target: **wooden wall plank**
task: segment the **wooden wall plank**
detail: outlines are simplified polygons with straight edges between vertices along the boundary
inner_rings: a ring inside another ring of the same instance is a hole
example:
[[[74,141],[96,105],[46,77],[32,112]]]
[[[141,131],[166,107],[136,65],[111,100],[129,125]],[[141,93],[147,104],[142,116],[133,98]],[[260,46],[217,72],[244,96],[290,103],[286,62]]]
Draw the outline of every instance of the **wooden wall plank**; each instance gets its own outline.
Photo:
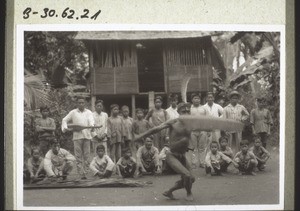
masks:
[[[211,87],[212,77],[212,67],[208,65],[202,65],[200,66],[167,66],[168,70],[168,84],[169,84],[168,88],[169,92],[180,92],[181,86],[181,81],[185,73],[185,71],[193,76],[192,77],[188,85],[188,92],[192,92],[201,91],[201,92],[212,91],[212,85]]]
[[[138,93],[137,67],[129,67],[107,68],[99,68],[99,67],[95,69],[95,83],[94,87],[95,87],[94,93],[97,94],[134,94]]]

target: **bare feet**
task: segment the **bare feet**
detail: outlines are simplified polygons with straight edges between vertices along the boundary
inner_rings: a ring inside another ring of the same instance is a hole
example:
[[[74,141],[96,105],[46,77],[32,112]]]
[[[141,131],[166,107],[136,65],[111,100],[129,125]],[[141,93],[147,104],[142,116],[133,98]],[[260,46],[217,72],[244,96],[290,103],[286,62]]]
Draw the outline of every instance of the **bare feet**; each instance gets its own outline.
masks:
[[[163,193],[161,194],[164,195],[166,197],[167,197],[172,200],[176,200],[176,199],[172,193],[168,191],[166,191]]]
[[[187,201],[193,201],[194,199],[192,194],[188,194],[186,198]]]

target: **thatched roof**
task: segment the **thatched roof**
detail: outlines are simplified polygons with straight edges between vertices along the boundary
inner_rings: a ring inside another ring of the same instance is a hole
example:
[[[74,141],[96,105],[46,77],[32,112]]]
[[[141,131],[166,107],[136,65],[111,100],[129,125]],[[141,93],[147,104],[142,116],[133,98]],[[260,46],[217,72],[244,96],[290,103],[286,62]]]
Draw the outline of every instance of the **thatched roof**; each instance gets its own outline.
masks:
[[[199,38],[201,37],[217,35],[220,32],[210,31],[212,32],[202,31],[81,31],[76,35],[75,39],[84,40],[145,40],[162,39],[195,38]]]

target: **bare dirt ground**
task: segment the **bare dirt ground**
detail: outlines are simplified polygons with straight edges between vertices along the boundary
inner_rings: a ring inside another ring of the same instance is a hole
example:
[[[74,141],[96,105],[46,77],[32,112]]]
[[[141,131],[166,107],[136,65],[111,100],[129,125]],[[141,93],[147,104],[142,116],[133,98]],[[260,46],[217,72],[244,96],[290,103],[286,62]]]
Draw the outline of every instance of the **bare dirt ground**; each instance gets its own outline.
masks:
[[[237,175],[233,166],[229,166],[229,172],[221,176],[205,176],[205,169],[197,169],[192,172],[196,178],[193,188],[194,202],[187,202],[184,198],[186,194],[185,189],[175,191],[174,196],[179,200],[170,200],[164,197],[161,193],[170,187],[179,179],[180,175],[147,176],[137,179],[141,181],[152,181],[153,185],[149,187],[144,187],[102,188],[89,188],[67,189],[52,189],[24,190],[24,206],[117,206],[156,206],[193,205],[210,205],[255,204],[275,204],[279,203],[279,157],[278,152],[271,150],[271,158],[268,162],[265,172],[258,172],[256,176],[244,175],[241,176]]]

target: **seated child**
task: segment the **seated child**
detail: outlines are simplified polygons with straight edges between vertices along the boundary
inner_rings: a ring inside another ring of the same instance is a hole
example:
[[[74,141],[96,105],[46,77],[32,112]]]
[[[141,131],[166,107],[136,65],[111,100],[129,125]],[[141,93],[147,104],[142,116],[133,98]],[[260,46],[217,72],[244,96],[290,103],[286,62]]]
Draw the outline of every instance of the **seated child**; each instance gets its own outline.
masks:
[[[212,141],[210,145],[210,150],[207,154],[205,158],[205,164],[206,174],[217,175],[222,175],[221,173],[226,171],[230,163],[232,163],[236,166],[239,166],[234,161],[227,156],[222,153],[223,152],[218,151],[218,144],[216,141]]]
[[[151,174],[158,173],[160,169],[158,156],[159,152],[157,148],[153,146],[153,137],[147,137],[145,140],[145,144],[138,149],[137,154],[137,168],[139,172],[137,173],[142,174]]]
[[[228,145],[228,136],[222,136],[219,138],[220,148],[220,152],[221,152],[225,155],[232,159],[234,155],[233,156],[233,152],[232,150]]]
[[[238,166],[239,173],[240,175],[245,174],[256,175],[253,171],[257,165],[258,163],[256,158],[253,152],[249,151],[248,141],[244,140],[240,143],[241,151],[237,152],[237,153],[234,158],[234,161],[237,162]]]
[[[105,149],[104,145],[98,145],[96,149],[97,156],[93,158],[92,162],[90,164],[90,168],[95,176],[97,176],[100,178],[107,178],[111,177],[115,164],[114,163],[109,156],[105,154]]]
[[[167,174],[175,174],[176,172],[174,170],[170,168],[166,162],[166,156],[168,152],[170,152],[169,144],[167,143],[166,143],[161,151],[158,156],[159,160],[159,164],[162,168],[162,173]]]
[[[255,139],[254,146],[250,148],[250,150],[255,156],[258,162],[257,167],[259,171],[261,171],[265,169],[265,164],[268,159],[269,159],[270,155],[270,154],[262,145],[261,139],[260,136],[256,136]]]
[[[51,149],[46,153],[44,161],[44,168],[49,178],[57,178],[61,177],[64,181],[67,178],[68,174],[72,171],[75,159],[75,158],[71,153],[66,150],[62,148],[60,148],[60,143],[55,139],[53,139],[51,143]]]
[[[37,148],[33,148],[31,151],[31,156],[27,161],[26,166],[25,177],[25,181],[31,180],[30,181],[30,183],[32,183],[36,182],[45,178],[46,174],[45,170],[44,169],[44,162],[39,149]]]
[[[130,148],[124,148],[123,151],[123,155],[119,160],[117,163],[117,170],[118,174],[124,178],[128,178],[133,177],[136,170],[137,164],[136,166],[136,161],[132,156],[132,154]]]

